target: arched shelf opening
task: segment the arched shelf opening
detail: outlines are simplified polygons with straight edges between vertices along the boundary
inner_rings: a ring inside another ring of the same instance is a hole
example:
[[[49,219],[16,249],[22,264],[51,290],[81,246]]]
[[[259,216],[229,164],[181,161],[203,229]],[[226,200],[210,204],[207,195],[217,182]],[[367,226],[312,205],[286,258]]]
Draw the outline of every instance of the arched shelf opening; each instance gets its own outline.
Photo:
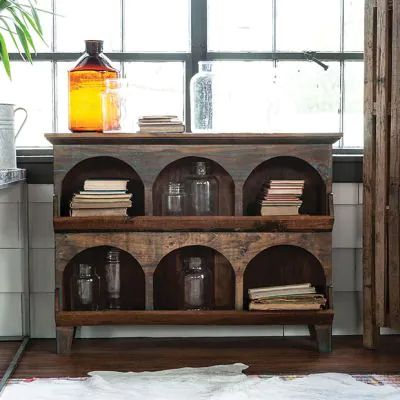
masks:
[[[134,169],[124,161],[113,157],[105,156],[87,158],[75,165],[65,176],[62,182],[61,197],[61,206],[60,210],[61,216],[70,216],[70,203],[74,194],[83,190],[85,180],[90,179],[124,179],[129,180],[127,187],[128,192],[132,194],[132,206],[128,210],[128,216],[144,215],[144,186],[140,177]]]
[[[107,246],[96,246],[84,250],[73,257],[66,266],[63,272],[63,309],[66,311],[72,310],[71,293],[73,275],[77,273],[79,264],[88,264],[95,270],[100,279],[100,291],[99,310],[105,310],[109,309],[108,302],[107,283],[107,279],[105,266],[106,262],[106,256],[109,250],[119,250],[120,264],[120,310],[145,310],[145,274],[139,262],[129,253],[115,247]]]
[[[320,215],[325,215],[327,212],[327,199],[326,186],[321,176],[315,168],[305,161],[296,157],[286,156],[278,156],[265,161],[256,167],[247,178],[243,187],[243,215],[260,215],[260,207],[257,201],[264,184],[268,184],[270,180],[305,180],[304,189],[302,198],[303,202],[299,210],[299,214]]]
[[[235,187],[233,179],[227,171],[220,165],[216,162],[207,158],[195,157],[191,156],[179,159],[167,165],[158,175],[153,185],[153,214],[158,216],[162,215],[162,195],[170,181],[179,182],[184,182],[185,178],[191,175],[192,171],[192,167],[195,162],[202,161],[207,163],[209,174],[217,178],[219,188],[218,192],[218,215],[225,216],[230,216],[234,215],[235,194]]]
[[[245,270],[243,280],[243,304],[246,309],[249,303],[248,289],[254,288],[285,285],[306,283],[310,283],[316,287],[318,293],[327,295],[325,271],[319,260],[312,254],[306,250],[300,247],[291,245],[277,245],[266,249],[259,253],[250,261]]]
[[[175,250],[164,256],[158,265],[154,273],[153,281],[154,287],[154,310],[179,310],[183,309],[184,299],[183,269],[184,259],[188,257],[202,257],[209,268],[211,272],[211,309],[222,310],[235,309],[235,273],[229,261],[219,252],[209,247],[203,246],[187,246]]]

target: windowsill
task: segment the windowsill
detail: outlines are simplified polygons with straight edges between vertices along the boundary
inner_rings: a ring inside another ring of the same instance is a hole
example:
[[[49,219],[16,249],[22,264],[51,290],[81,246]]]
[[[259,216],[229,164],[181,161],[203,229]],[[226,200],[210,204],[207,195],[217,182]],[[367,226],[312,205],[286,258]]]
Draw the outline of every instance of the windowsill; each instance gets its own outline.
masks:
[[[21,148],[17,149],[17,164],[19,168],[25,168],[27,171],[27,182],[34,184],[51,184],[53,181],[53,149],[50,147],[46,148]],[[362,171],[363,149],[333,149],[333,182],[355,182],[362,183]]]

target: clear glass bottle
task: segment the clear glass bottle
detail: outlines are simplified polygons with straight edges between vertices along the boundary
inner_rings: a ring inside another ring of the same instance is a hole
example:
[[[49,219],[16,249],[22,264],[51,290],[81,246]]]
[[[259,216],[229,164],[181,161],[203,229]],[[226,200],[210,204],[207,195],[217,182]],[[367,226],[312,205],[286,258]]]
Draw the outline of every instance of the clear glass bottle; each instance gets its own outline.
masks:
[[[207,266],[204,259],[200,257],[188,257],[183,260],[184,266],[183,275],[184,297],[184,310],[205,310],[211,308],[211,271]]]
[[[103,54],[103,41],[99,40],[85,40],[86,51],[78,61],[77,65],[73,69],[68,72],[69,82],[69,129],[74,132],[81,132],[92,131],[103,132],[102,95],[106,87],[106,79],[118,78],[119,72],[111,66],[110,62],[107,57]]]
[[[133,114],[134,108],[132,104],[132,96],[130,93],[130,88],[128,80],[121,78],[115,79],[107,79],[105,83],[105,90],[102,95],[103,132],[120,132],[131,133],[136,131],[137,119]]]
[[[185,206],[186,208],[187,203],[186,196],[183,183],[177,182],[169,182],[162,195],[162,215],[167,216],[180,216],[185,215],[186,211]]]
[[[71,310],[95,311],[99,309],[100,289],[100,278],[96,273],[94,268],[87,264],[79,264],[75,270],[71,278]]]
[[[214,216],[218,215],[219,201],[219,187],[217,179],[208,173],[207,163],[203,161],[198,161],[193,164],[193,173],[185,179],[185,189],[187,197],[187,205],[186,209],[187,215],[210,216]]]
[[[190,82],[191,121],[191,129],[192,133],[211,133],[215,127],[213,123],[214,112],[213,95],[214,97],[213,88],[214,90],[215,75],[212,69],[212,62],[207,62],[201,61],[199,64],[199,72],[193,76]]]
[[[120,252],[116,249],[112,249],[107,252],[106,258],[105,271],[106,281],[107,303],[107,308],[112,309],[121,309],[120,294]]]

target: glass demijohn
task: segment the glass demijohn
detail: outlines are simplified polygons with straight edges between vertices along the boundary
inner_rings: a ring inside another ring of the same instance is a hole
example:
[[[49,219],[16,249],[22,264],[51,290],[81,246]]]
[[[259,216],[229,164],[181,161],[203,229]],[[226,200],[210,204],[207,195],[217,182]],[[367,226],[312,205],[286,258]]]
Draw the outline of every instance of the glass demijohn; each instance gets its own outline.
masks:
[[[69,81],[69,129],[74,132],[83,132],[90,131],[103,132],[102,94],[106,87],[106,79],[118,78],[119,74],[117,70],[112,67],[109,60],[103,53],[103,41],[97,40],[86,40],[86,51],[79,60],[77,65],[68,73]]]
[[[186,211],[185,209],[186,205],[186,195],[183,184],[179,182],[169,182],[169,183],[162,195],[162,215],[169,216],[180,216],[185,215]]]
[[[215,127],[213,123],[213,84],[215,77],[212,68],[212,62],[199,62],[199,72],[192,77],[190,84],[191,121],[191,131],[194,133],[203,133],[212,132]]]
[[[92,266],[85,264],[79,264],[71,279],[71,309],[73,310],[94,311],[99,309],[100,289],[100,278],[96,273]]]
[[[120,252],[115,249],[108,251],[106,257],[105,271],[106,281],[107,303],[107,308],[112,309],[121,309],[120,298],[120,283],[121,285],[120,276]]]
[[[212,216],[218,215],[219,195],[219,187],[217,179],[213,176],[208,174],[207,167],[207,163],[203,161],[198,161],[193,164],[193,174],[185,179],[185,190],[187,194],[187,215]]]
[[[184,266],[183,275],[184,297],[184,310],[205,310],[211,308],[211,274],[209,269],[205,263],[204,259],[200,257],[188,257],[183,260]]]

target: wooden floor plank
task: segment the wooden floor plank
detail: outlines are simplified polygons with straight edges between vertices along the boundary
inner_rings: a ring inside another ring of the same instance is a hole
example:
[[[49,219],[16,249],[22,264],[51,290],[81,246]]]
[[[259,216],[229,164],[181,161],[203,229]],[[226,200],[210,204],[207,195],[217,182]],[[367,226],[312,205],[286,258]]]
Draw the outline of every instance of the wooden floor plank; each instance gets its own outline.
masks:
[[[196,367],[241,362],[249,365],[248,374],[301,374],[321,372],[370,373],[399,373],[400,357],[400,336],[383,337],[380,349],[373,351],[363,348],[361,336],[333,337],[333,352],[329,354],[318,353],[313,342],[308,338],[289,337],[281,338],[250,338],[154,339],[89,339],[75,340],[71,355],[56,355],[54,340],[32,340],[15,374],[14,378],[47,377],[74,377],[85,376],[89,371],[100,370],[133,371],[157,370],[189,366]],[[3,346],[0,342],[0,353],[3,353]]]

